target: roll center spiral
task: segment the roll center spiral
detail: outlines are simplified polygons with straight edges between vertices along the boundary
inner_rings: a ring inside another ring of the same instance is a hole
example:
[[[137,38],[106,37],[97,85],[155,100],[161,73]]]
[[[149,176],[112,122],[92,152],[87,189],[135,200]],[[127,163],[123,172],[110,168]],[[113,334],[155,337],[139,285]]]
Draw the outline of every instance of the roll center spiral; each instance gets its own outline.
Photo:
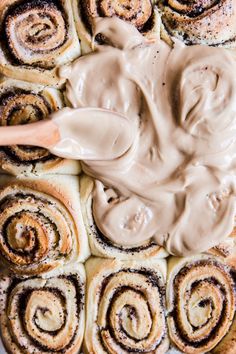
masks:
[[[67,38],[67,25],[65,17],[61,9],[59,9],[54,1],[35,1],[17,4],[15,7],[9,9],[5,17],[5,32],[9,53],[20,63],[28,65],[36,65],[43,68],[53,66],[54,64],[50,56],[50,52],[58,49],[64,44]]]
[[[26,310],[27,316],[27,320],[35,324],[34,330],[32,333],[35,331],[54,332],[60,330],[63,325],[65,321],[65,314],[63,310],[63,305],[60,298],[55,294],[51,292],[47,291],[43,291],[37,290],[39,291],[33,291],[30,296],[27,305]],[[47,302],[45,304],[45,294],[47,298]]]

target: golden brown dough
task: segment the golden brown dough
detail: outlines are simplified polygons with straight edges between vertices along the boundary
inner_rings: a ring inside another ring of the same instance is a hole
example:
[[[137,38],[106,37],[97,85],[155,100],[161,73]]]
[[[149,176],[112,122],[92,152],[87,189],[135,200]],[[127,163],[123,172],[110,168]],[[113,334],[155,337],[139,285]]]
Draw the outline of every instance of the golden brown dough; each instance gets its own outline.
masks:
[[[234,281],[231,268],[220,258],[203,255],[198,255],[187,258],[179,258],[171,257],[168,261],[167,292],[167,308],[168,314],[167,321],[171,340],[182,352],[190,354],[202,354],[210,351],[217,346],[227,333],[233,329],[232,327],[235,311],[235,302]]]
[[[234,320],[229,332],[226,335],[221,341],[212,351],[213,354],[235,354],[236,352],[236,317],[234,314]]]
[[[135,0],[131,2],[130,1],[108,0],[101,0],[97,1],[93,0],[72,0],[76,26],[79,37],[81,40],[82,52],[85,53],[90,52],[93,46],[92,39],[92,32],[93,22],[96,17],[111,17],[116,16],[124,20],[129,22],[138,28],[139,31],[144,34],[147,38],[152,39],[160,36],[160,18],[158,13],[153,4],[155,1],[147,0]]]
[[[0,125],[4,126],[11,125],[29,123],[48,118],[48,115],[52,112],[62,108],[64,103],[62,95],[59,90],[38,85],[10,79],[2,79],[0,82]],[[79,161],[62,159],[52,155],[46,150],[41,148],[25,146],[13,146],[9,147],[0,148],[0,169],[5,173],[9,173],[15,175],[38,175],[46,173],[77,174],[81,171]]]
[[[167,334],[165,316],[165,301],[164,297],[165,285],[166,265],[166,261],[132,261],[106,260],[99,258],[90,258],[86,265],[87,280],[88,284],[86,300],[86,326],[84,344],[85,353],[90,354],[135,353],[160,354],[167,352],[169,345]]]
[[[71,0],[28,0],[24,1],[12,0],[1,0],[0,5],[0,26],[1,30],[0,49],[0,73],[12,78],[53,86],[63,84],[58,75],[58,69],[61,65],[73,60],[80,55],[80,46],[74,23],[71,4]]]
[[[229,47],[235,47],[236,41],[236,0],[221,0],[217,1],[213,0],[198,0],[192,1],[170,0],[158,0],[157,5],[161,13],[163,26],[162,29],[162,37],[170,44],[172,36],[177,38],[183,41],[187,44],[198,44],[219,45]]]
[[[236,218],[235,220],[235,225],[232,231],[228,237],[225,240],[215,247],[211,249],[207,252],[212,255],[224,258],[228,264],[235,268],[236,268]]]
[[[138,260],[144,259],[163,258],[167,256],[168,254],[164,249],[156,244],[151,240],[139,245],[135,245],[132,247],[126,247],[114,244],[107,237],[101,233],[97,227],[93,218],[92,205],[92,200],[93,182],[91,178],[87,176],[83,175],[80,179],[80,187],[81,203],[84,222],[86,227],[90,246],[92,255],[107,258],[114,258],[124,260],[129,260],[133,259]]]
[[[25,275],[35,275],[47,272],[67,263],[72,263],[85,260],[89,254],[88,244],[86,232],[82,219],[79,192],[79,181],[77,177],[67,176],[56,176],[48,175],[44,178],[20,179],[16,179],[12,177],[0,176],[0,259],[4,265],[17,273]]]
[[[85,274],[83,265],[79,264],[73,267],[66,267],[54,274],[48,274],[43,277],[37,277],[25,279],[15,276],[0,276],[0,318],[1,336],[8,352],[12,354],[45,354],[50,353],[65,354],[77,354],[80,348],[83,337],[84,329],[84,296]]]

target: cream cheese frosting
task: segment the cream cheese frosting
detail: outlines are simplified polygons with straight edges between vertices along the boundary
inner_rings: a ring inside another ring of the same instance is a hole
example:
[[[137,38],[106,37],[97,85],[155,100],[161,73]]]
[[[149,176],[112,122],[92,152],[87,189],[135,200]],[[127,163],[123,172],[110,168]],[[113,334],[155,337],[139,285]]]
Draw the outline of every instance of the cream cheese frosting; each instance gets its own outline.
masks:
[[[94,36],[101,33],[107,45],[99,45],[95,52],[82,57],[60,71],[60,75],[67,79],[66,90],[66,97],[73,109],[88,107],[104,108],[122,114],[131,122],[135,137],[131,143],[131,147],[120,156],[110,160],[93,160],[83,161],[83,170],[96,179],[93,201],[94,218],[100,231],[117,244],[126,245],[137,245],[148,239],[152,238],[160,245],[165,247],[171,254],[184,256],[208,250],[227,237],[233,228],[236,204],[236,76],[236,63],[231,52],[225,49],[205,46],[194,46],[188,47],[176,41],[173,49],[162,41],[148,42],[133,26],[116,18],[96,20]],[[99,120],[91,121],[91,130],[100,129]],[[99,147],[104,150],[104,157],[107,153],[108,144]],[[111,128],[116,130],[115,121],[111,119]],[[64,111],[55,113],[54,117],[60,117]]]

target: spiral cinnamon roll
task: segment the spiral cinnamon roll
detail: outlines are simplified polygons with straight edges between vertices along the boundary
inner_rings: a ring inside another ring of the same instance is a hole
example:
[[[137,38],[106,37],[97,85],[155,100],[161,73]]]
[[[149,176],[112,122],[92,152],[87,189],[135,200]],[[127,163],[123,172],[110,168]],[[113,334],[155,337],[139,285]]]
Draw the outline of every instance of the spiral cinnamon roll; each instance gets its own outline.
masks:
[[[32,123],[47,118],[50,113],[63,107],[63,100],[60,91],[52,88],[46,88],[40,85],[35,85],[11,79],[5,79],[0,82],[0,125],[4,126],[9,125]],[[24,175],[50,173],[77,174],[80,172],[80,167],[79,162],[75,161],[62,159],[52,155],[45,149],[37,147],[27,146],[13,146],[9,147],[0,148],[0,169],[5,173],[7,172],[14,175]]]
[[[101,354],[118,353],[164,353],[167,351],[169,344],[167,337],[165,318],[165,307],[164,290],[166,266],[165,261],[147,261],[143,262],[129,261],[123,262],[116,260],[104,260],[97,258],[91,258],[86,264],[88,286],[86,303],[87,308],[86,313],[87,317],[84,343],[85,343],[85,353],[97,353]]]
[[[133,259],[136,260],[156,258],[165,258],[168,254],[163,248],[159,246],[150,239],[150,240],[138,245],[135,245],[131,247],[122,246],[114,243],[101,232],[96,225],[93,216],[93,208],[92,197],[94,182],[89,176],[83,175],[80,179],[80,186],[81,204],[84,222],[86,227],[89,240],[90,247],[92,255],[107,258],[114,258],[124,260],[129,260]]]
[[[39,179],[21,179],[15,180],[14,178],[2,176],[0,178],[0,259],[3,264],[17,273],[27,275],[31,275],[43,273],[54,269],[64,264],[85,260],[89,254],[88,248],[87,237],[82,218],[79,197],[79,183],[77,177],[67,176],[54,177],[48,175],[47,177]]]
[[[28,0],[24,1],[12,0],[4,0],[0,2],[0,26],[2,34],[0,44],[0,72],[7,76],[17,79],[54,86],[62,83],[57,73],[58,67],[74,59],[80,55],[80,45],[77,37],[70,0]]]
[[[0,280],[0,325],[2,338],[7,350],[12,354],[49,353],[61,353],[75,354],[79,351],[83,337],[84,327],[84,292],[85,278],[84,267],[78,263],[75,267],[64,268],[61,272],[50,276],[24,279],[16,276],[2,276]]]
[[[78,34],[81,41],[82,50],[84,53],[91,51],[92,45],[92,32],[94,19],[97,17],[118,17],[134,25],[142,34],[151,39],[160,35],[160,17],[151,0],[143,0],[145,1],[137,0],[128,1],[110,0],[101,0],[97,1],[91,0],[73,0],[73,8]]]
[[[201,255],[190,258],[170,258],[168,266],[167,289],[167,308],[169,313],[167,320],[170,337],[174,344],[183,352],[191,354],[208,352],[215,348],[225,335],[230,331],[234,316],[235,310],[235,286],[234,281],[230,267],[219,258],[215,258],[208,256]]]
[[[183,41],[187,44],[198,44],[217,45],[229,47],[235,47],[236,41],[236,28],[235,23],[236,19],[235,2],[231,0],[196,0],[192,1],[170,0],[169,1],[161,0],[156,3],[161,12],[163,26],[162,29],[162,36],[167,42],[171,42],[171,36],[175,37]]]

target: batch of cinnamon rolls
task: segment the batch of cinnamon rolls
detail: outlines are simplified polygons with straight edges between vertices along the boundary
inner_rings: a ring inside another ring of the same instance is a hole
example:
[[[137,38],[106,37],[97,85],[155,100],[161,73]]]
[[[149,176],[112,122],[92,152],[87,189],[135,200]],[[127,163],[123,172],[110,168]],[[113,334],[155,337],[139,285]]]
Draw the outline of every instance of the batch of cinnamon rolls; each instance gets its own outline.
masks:
[[[167,252],[152,241],[130,247],[123,247],[113,243],[99,231],[93,219],[92,206],[93,181],[81,173],[79,162],[57,158],[42,148],[26,146],[7,146],[0,149],[0,260],[1,264],[0,287],[0,321],[1,337],[7,352],[17,354],[48,353],[73,354],[80,353],[95,354],[150,353],[161,354],[173,349],[183,353],[205,353],[236,354],[236,327],[235,306],[236,302],[235,239],[235,229],[227,240],[207,253],[186,258],[168,257]],[[236,47],[236,4],[234,0],[159,0],[154,2],[145,0],[0,0],[0,122],[2,126],[28,123],[44,119],[51,113],[67,105],[63,92],[64,83],[57,74],[61,66],[94,49],[96,45],[92,39],[93,18],[117,16],[133,24],[145,36],[150,38],[159,36],[171,45],[175,37],[187,44],[217,45],[232,48]]]

